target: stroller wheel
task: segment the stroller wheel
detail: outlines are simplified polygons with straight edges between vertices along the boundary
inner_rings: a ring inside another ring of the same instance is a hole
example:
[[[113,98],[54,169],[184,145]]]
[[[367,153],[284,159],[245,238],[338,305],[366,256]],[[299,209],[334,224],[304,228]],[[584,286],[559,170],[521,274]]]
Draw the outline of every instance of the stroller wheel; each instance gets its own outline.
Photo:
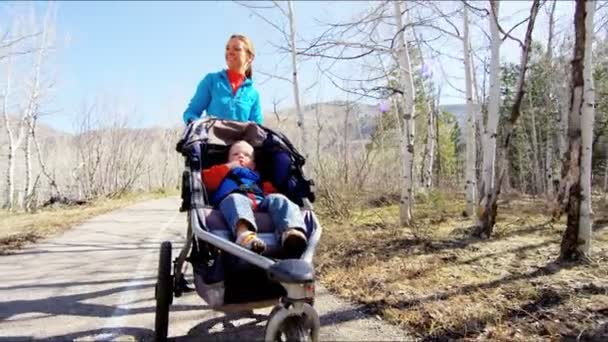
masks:
[[[165,241],[161,244],[158,271],[157,281],[155,289],[156,306],[155,325],[155,337],[156,341],[162,341],[166,340],[168,332],[169,312],[169,308],[173,299],[173,281],[171,273],[171,261],[172,247],[170,241]]]
[[[266,341],[278,342],[287,341],[310,342],[316,342],[318,339],[320,324],[318,315],[310,305],[304,304],[309,307],[299,314],[290,313],[288,309],[279,307],[275,307],[272,311],[266,329]]]

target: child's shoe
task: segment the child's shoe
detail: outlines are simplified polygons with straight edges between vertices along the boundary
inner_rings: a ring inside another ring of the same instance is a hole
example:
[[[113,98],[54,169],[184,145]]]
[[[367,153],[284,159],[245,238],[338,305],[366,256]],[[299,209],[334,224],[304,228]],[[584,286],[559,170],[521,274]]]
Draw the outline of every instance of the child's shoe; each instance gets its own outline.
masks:
[[[258,237],[256,233],[252,231],[247,231],[240,234],[237,238],[236,243],[243,247],[252,251],[259,254],[263,253],[266,248],[266,245],[264,241]]]
[[[307,246],[307,239],[305,234],[300,230],[296,228],[290,228],[282,234],[282,246],[287,258],[299,258],[305,250]]]

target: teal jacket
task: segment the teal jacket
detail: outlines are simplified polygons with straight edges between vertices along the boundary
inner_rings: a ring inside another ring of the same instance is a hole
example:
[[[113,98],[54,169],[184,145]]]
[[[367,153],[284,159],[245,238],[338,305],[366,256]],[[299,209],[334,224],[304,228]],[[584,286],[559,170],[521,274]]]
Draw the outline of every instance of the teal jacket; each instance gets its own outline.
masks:
[[[184,122],[187,123],[191,120],[199,119],[205,110],[207,115],[223,119],[242,121],[252,121],[262,125],[263,117],[260,105],[259,93],[255,88],[251,79],[245,79],[234,95],[230,84],[228,78],[226,69],[221,71],[207,74],[199,84],[195,93],[183,115]]]

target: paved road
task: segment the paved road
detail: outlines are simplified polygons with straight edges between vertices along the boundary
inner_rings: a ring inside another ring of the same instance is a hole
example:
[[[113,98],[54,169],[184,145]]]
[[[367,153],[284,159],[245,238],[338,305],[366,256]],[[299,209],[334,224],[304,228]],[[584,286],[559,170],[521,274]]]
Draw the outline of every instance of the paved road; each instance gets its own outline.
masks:
[[[178,198],[165,198],[141,203],[96,217],[60,235],[26,247],[10,255],[0,256],[0,341],[28,341],[34,339],[58,341],[67,340],[98,341],[151,340],[153,335],[155,303],[154,288],[160,243],[164,240],[172,240],[176,254],[183,240],[185,229],[185,215],[177,212]],[[269,309],[256,310],[252,316],[234,314],[226,315],[206,309],[204,301],[193,292],[174,300],[170,315],[169,336],[176,341],[205,340],[249,340],[262,338]],[[361,314],[356,308],[337,299],[320,286],[317,290],[316,308],[321,316],[321,340],[405,340],[406,336],[401,330]]]

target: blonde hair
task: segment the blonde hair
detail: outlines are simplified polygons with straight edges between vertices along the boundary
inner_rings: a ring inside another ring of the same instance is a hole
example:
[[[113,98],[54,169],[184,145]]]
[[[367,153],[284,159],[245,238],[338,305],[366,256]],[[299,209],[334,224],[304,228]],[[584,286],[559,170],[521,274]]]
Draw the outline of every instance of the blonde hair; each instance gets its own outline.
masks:
[[[255,50],[253,45],[250,39],[247,37],[243,35],[239,34],[234,34],[230,36],[229,40],[233,39],[237,39],[241,41],[245,46],[247,52],[251,58],[252,60],[245,72],[245,76],[250,79],[252,78],[252,63],[255,56]]]

